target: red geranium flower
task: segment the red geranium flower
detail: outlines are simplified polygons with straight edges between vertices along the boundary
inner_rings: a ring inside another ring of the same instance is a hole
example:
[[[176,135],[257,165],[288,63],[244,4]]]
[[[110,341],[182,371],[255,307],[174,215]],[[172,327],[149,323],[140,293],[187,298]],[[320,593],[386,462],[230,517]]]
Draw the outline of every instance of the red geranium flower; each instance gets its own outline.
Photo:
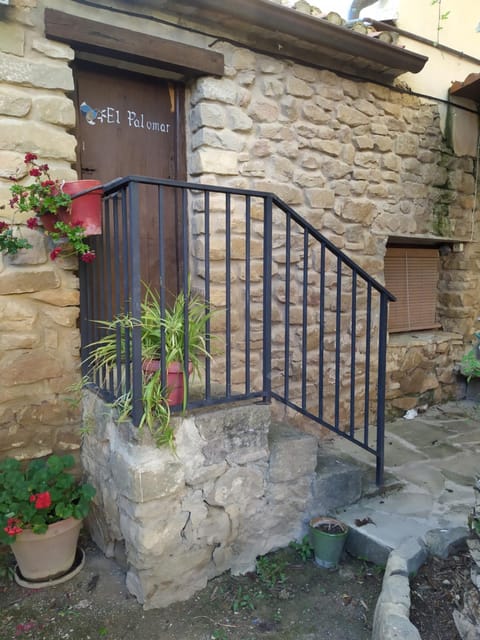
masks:
[[[50,253],[50,258],[52,261],[56,259],[60,253],[61,253],[62,249],[61,247],[55,247]]]
[[[36,217],[32,217],[28,219],[27,219],[26,223],[28,228],[31,229],[35,229],[39,226],[38,224],[38,220]]]
[[[30,168],[29,174],[30,176],[35,177],[39,177],[41,176],[41,172],[39,168],[35,167],[31,169]]]
[[[46,492],[36,494],[34,497],[35,499],[35,508],[38,509],[42,509],[47,508],[51,506],[51,498],[50,494],[47,490]]]
[[[2,232],[8,229],[9,227],[8,223],[4,222],[5,221],[0,221],[0,232]]]
[[[9,519],[8,518],[6,527],[4,527],[4,531],[10,536],[14,536],[22,532],[22,528],[19,526],[21,523],[19,519],[14,517]]]
[[[32,162],[32,161],[37,159],[38,156],[36,154],[29,152],[25,154],[24,162],[27,163],[25,164]]]
[[[83,262],[88,263],[90,263],[94,261],[96,257],[94,252],[92,251],[88,251],[82,254],[81,254],[80,258]]]

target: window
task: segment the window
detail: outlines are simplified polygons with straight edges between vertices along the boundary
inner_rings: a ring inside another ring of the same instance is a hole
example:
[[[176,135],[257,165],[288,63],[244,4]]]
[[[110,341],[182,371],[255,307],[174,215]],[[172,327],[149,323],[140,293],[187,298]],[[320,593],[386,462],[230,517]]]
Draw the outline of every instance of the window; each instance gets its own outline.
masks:
[[[385,286],[391,293],[395,295],[397,300],[389,304],[389,316],[388,327],[390,332],[396,332],[436,328],[440,326],[436,319],[437,293],[439,270],[439,249],[422,247],[387,247],[385,259]]]

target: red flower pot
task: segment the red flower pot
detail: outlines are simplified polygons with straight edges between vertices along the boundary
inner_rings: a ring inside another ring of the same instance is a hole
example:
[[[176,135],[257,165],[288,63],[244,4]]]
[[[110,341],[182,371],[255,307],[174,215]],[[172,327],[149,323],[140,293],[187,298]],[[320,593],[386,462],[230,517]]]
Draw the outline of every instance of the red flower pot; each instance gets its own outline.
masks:
[[[175,406],[183,403],[184,395],[184,384],[183,363],[177,362],[173,362],[167,366],[167,401],[169,406]],[[159,370],[160,364],[160,360],[145,360],[142,366],[144,372],[151,375],[155,373]],[[192,363],[189,363],[188,370],[188,376],[192,373],[193,367]]]
[[[70,211],[66,212],[59,211],[58,216],[61,220],[74,226],[80,224],[85,228],[85,235],[100,235],[102,232],[101,222],[102,206],[102,195],[103,191],[99,188],[72,201]],[[97,180],[79,180],[66,182],[62,185],[62,190],[66,193],[72,196],[83,191],[97,186],[101,187],[101,182]]]

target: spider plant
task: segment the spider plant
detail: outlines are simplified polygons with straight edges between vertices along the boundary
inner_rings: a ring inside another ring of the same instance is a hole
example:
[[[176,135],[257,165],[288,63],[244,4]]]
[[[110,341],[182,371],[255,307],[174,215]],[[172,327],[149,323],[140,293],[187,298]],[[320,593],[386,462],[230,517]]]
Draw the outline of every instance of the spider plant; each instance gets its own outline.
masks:
[[[162,388],[160,364],[162,353],[162,337],[164,345],[165,363],[167,370],[174,363],[179,363],[184,376],[191,368],[199,377],[204,359],[212,357],[209,348],[208,321],[212,314],[208,304],[198,294],[192,295],[189,288],[187,292],[179,292],[171,307],[165,309],[163,315],[158,293],[145,285],[145,296],[141,306],[141,316],[137,320],[127,313],[118,315],[112,321],[96,321],[106,331],[104,336],[89,345],[90,354],[87,360],[93,374],[98,374],[103,381],[112,374],[117,377],[117,399],[114,405],[121,409],[121,417],[127,417],[131,411],[131,392],[126,392],[122,373],[128,354],[132,354],[132,329],[138,325],[141,329],[142,362],[146,365],[155,361],[158,365],[153,373],[145,366],[143,372],[142,400],[144,412],[139,426],[147,425],[158,443],[173,445],[173,432],[170,425],[169,387]],[[185,353],[185,316],[188,321],[188,353]],[[182,406],[185,410],[187,399],[186,386],[184,385]]]

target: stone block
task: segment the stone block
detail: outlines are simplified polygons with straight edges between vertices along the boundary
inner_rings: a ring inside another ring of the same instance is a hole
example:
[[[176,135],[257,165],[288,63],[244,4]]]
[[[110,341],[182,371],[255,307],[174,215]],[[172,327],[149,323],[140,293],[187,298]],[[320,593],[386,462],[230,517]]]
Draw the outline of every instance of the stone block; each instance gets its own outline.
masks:
[[[190,172],[193,176],[205,173],[213,173],[221,175],[236,175],[238,172],[238,160],[237,153],[233,151],[205,148],[201,148],[193,153],[191,159]]]
[[[250,107],[248,111],[248,116],[255,122],[270,123],[274,123],[278,121],[279,115],[279,107],[277,103],[271,102],[265,102],[255,101]]]
[[[335,201],[335,192],[331,190],[325,189],[306,189],[306,196],[307,204],[313,208],[333,208]]]
[[[48,289],[59,287],[59,279],[57,274],[52,270],[35,271],[26,269],[21,271],[6,271],[0,274],[0,295],[28,293]]]
[[[138,447],[138,451],[131,447],[132,451],[120,450],[112,452],[111,461],[112,477],[116,484],[119,493],[135,502],[143,503],[176,493],[184,486],[184,471],[181,464],[169,450],[163,449],[142,451],[143,447]]]
[[[39,52],[52,59],[65,60],[73,60],[75,56],[75,52],[69,45],[44,38],[35,38],[32,42],[32,49]]]
[[[196,105],[202,100],[208,100],[228,104],[235,104],[237,100],[238,90],[237,86],[232,80],[224,79],[219,79],[208,77],[200,78],[192,90],[192,97],[191,99],[192,105]]]
[[[21,233],[23,238],[24,238],[30,243],[31,247],[28,249],[21,249],[16,254],[9,256],[9,262],[14,265],[41,265],[46,263],[48,259],[46,247],[45,238],[42,234],[37,231],[24,228]]]
[[[4,53],[0,53],[0,81],[27,86],[49,89],[58,89],[66,91],[73,91],[74,88],[72,70],[67,65],[51,64],[31,60],[21,59],[15,56]]]
[[[205,102],[199,104],[191,111],[190,120],[191,127],[193,132],[200,128],[205,126],[215,128],[222,128],[226,125],[225,109],[218,105]]]
[[[25,41],[25,30],[22,26],[13,24],[9,22],[2,21],[0,24],[0,51],[22,57],[24,55]]]
[[[0,137],[4,150],[15,151],[21,151],[28,149],[36,153],[41,157],[56,158],[64,159],[72,162],[75,161],[75,154],[76,140],[74,136],[60,129],[45,123],[30,121],[25,121],[12,118],[0,118]]]
[[[467,527],[454,527],[456,528],[444,529],[432,529],[425,534],[425,542],[430,553],[434,556],[445,559],[456,550],[465,546],[467,539],[469,535],[469,531]]]
[[[30,112],[32,101],[31,97],[22,92],[19,91],[12,88],[2,87],[0,90],[0,115],[19,117],[21,118],[25,116]],[[20,162],[14,166],[7,177],[15,174],[17,167],[20,166],[23,161],[23,156]],[[5,170],[3,166],[1,170]]]
[[[193,150],[204,146],[240,152],[245,148],[245,138],[227,129],[217,130],[203,127],[192,135],[191,142],[192,148]]]
[[[343,462],[331,456],[320,453],[317,460],[316,473],[313,482],[313,510],[318,515],[322,513],[327,514],[331,513],[336,509],[354,503],[360,499],[362,492],[363,473],[360,467]]]
[[[34,349],[36,350],[17,352],[9,351],[0,358],[0,386],[9,387],[14,387],[18,385],[26,385],[61,376],[64,370],[64,366],[61,359],[41,349]]]
[[[196,422],[199,432],[206,443],[202,450],[207,465],[224,464],[226,459],[231,464],[243,464],[254,461],[266,460],[268,453],[268,445],[267,436],[270,423],[270,417],[269,408],[258,405],[233,407],[229,410],[218,410],[214,412],[196,416]]]
[[[287,425],[277,423],[272,425],[269,436],[270,453],[269,478],[269,482],[280,482],[291,481],[312,473],[316,466],[317,446],[317,442],[316,438],[299,431]]]
[[[41,96],[34,99],[33,106],[35,118],[45,122],[70,128],[75,127],[76,117],[75,110],[73,102],[66,97],[58,96]]]
[[[229,504],[233,504],[240,509],[253,498],[258,498],[264,495],[265,489],[265,480],[264,473],[259,469],[252,466],[247,467],[231,467],[227,472],[217,479],[211,491],[207,492],[205,498],[209,505],[216,506],[224,506]]]
[[[337,108],[337,118],[340,122],[345,124],[351,127],[359,126],[360,125],[369,124],[370,118],[366,115],[357,109],[343,104],[339,104]]]
[[[288,75],[286,79],[285,89],[286,93],[294,96],[304,98],[308,98],[312,96],[314,92],[314,88],[307,82],[297,77],[290,75]]]

